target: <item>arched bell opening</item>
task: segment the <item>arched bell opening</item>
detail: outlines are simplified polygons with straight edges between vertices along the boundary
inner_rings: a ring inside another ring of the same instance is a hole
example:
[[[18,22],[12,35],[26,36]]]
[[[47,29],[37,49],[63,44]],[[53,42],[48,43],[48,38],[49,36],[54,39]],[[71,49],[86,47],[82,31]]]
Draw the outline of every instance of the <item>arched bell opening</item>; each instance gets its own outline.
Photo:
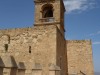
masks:
[[[44,6],[43,4],[42,11],[42,18],[46,18],[53,17],[53,8],[52,4],[45,4]]]

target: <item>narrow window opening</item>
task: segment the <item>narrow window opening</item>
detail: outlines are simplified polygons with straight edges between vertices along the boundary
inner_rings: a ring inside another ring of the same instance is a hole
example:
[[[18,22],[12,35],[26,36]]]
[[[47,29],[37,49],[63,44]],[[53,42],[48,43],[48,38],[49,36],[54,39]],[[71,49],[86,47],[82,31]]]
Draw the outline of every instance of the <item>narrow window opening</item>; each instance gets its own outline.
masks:
[[[31,46],[29,46],[29,53],[31,53]]]
[[[8,44],[5,44],[5,50],[7,53],[8,49]]]
[[[8,38],[8,42],[10,45],[10,35]]]

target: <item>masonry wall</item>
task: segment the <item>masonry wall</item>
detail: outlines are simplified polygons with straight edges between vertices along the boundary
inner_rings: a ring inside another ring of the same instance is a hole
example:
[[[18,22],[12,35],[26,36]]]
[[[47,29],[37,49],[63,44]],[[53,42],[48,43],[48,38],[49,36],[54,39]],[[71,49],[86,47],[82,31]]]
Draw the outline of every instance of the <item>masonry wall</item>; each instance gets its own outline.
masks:
[[[92,45],[90,40],[67,40],[67,57],[68,61],[67,59],[68,65],[68,75],[74,74],[79,75],[83,75],[81,74],[86,75],[94,75],[93,69],[93,65],[92,52]]]
[[[31,70],[35,64],[41,64],[43,68],[42,71],[43,75],[47,75],[49,72],[49,67],[47,67],[51,64],[55,64],[56,66],[56,42],[57,44],[56,40],[57,36],[56,37],[57,31],[57,26],[53,25],[45,25],[43,26],[34,26],[34,28],[30,28],[14,29],[4,30],[0,30],[0,55],[1,59],[6,57],[12,56],[15,60],[15,61],[17,64],[22,63],[24,63],[25,67],[26,70],[26,75],[28,75],[27,73],[31,73]],[[3,60],[4,64],[5,64],[6,61],[6,66],[7,65],[9,65],[9,59],[7,64],[6,60],[5,63]]]

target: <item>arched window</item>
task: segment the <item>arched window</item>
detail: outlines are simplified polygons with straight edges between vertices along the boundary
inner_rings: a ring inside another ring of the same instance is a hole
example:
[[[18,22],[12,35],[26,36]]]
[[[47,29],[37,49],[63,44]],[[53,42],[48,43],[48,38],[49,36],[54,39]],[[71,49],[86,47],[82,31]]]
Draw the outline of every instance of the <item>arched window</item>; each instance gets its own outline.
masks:
[[[53,6],[50,4],[45,4],[47,5],[43,5],[42,10],[42,18],[54,17],[53,16]]]

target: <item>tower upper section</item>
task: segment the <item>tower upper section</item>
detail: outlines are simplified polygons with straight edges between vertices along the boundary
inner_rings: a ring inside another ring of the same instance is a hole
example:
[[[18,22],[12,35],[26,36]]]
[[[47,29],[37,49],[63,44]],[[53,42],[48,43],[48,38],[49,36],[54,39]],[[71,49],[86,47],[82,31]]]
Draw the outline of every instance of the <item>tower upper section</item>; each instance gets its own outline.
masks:
[[[64,14],[65,10],[64,5],[62,0],[36,0],[34,1],[35,5],[35,24],[40,25],[41,25],[49,23],[59,23],[63,25],[64,23]]]

